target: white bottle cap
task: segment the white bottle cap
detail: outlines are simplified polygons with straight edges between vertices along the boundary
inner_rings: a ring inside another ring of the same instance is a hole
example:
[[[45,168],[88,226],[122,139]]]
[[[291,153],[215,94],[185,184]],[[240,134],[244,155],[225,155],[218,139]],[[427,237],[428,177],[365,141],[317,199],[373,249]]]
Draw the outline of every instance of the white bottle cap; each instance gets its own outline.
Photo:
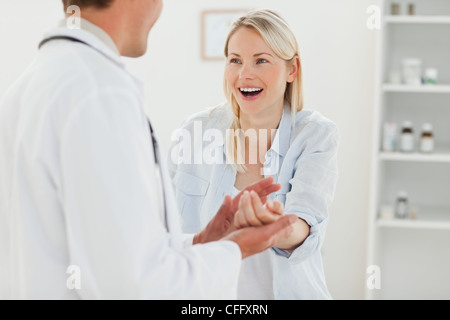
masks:
[[[405,120],[404,122],[403,120],[402,127],[405,128],[412,128],[413,125],[411,121],[407,120]]]
[[[425,72],[425,77],[428,78],[436,79],[438,75],[438,70],[435,68],[426,68],[424,74]]]
[[[426,132],[430,132],[433,131],[433,126],[429,123],[424,123],[422,126],[422,130]]]
[[[418,58],[404,58],[402,62],[404,66],[412,66],[416,67],[417,66],[421,66],[422,64],[422,60]]]
[[[398,194],[398,198],[407,198],[408,196],[407,192],[405,190],[401,190]]]

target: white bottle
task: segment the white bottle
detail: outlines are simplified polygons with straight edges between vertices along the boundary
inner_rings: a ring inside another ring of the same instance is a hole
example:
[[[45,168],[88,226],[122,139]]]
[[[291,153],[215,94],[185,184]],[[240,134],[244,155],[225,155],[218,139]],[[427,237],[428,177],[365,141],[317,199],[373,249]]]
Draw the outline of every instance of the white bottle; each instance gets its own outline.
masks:
[[[425,153],[429,153],[433,151],[434,149],[434,140],[433,129],[432,125],[428,123],[424,123],[422,126],[422,133],[420,143],[420,151]]]
[[[402,190],[403,191],[400,191],[397,197],[395,208],[395,217],[400,219],[404,219],[409,217],[409,211],[408,196],[407,192]]]
[[[404,121],[402,125],[402,128],[400,138],[400,151],[405,152],[413,152],[415,148],[414,134],[412,122],[410,121]]]
[[[403,73],[403,80],[404,84],[409,85],[421,85],[422,81],[422,60],[417,58],[406,58],[402,61]]]
[[[396,150],[396,142],[397,136],[396,138],[397,132],[397,127],[396,123],[388,122],[387,121],[384,125],[383,130],[383,139],[382,150],[386,152],[392,152]]]
[[[424,72],[424,81],[426,85],[436,85],[438,80],[438,70],[435,68],[426,68]]]

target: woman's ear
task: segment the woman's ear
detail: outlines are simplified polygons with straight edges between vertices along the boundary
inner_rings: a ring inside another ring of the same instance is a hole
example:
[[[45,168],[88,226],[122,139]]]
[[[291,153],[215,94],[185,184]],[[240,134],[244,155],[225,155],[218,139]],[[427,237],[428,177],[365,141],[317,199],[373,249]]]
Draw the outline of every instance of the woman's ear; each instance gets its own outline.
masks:
[[[289,72],[287,80],[288,83],[292,83],[296,78],[300,69],[300,61],[298,56],[294,56],[293,60],[289,67]]]

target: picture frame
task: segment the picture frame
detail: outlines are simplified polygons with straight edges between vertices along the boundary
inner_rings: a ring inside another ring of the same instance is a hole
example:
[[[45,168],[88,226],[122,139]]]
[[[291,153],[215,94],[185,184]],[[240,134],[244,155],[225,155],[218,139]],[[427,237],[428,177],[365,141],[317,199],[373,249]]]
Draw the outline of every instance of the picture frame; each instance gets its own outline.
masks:
[[[202,12],[201,24],[202,22],[201,51],[202,59],[207,61],[222,60],[224,59],[224,48],[226,39],[231,26],[234,21],[249,10],[244,9],[231,9],[227,10],[206,10]]]

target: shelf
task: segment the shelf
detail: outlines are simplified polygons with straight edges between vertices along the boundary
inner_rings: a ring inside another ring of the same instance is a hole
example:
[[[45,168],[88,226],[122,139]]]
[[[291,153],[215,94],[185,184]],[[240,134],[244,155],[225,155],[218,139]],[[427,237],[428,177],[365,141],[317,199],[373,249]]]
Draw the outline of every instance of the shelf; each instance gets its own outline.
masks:
[[[389,219],[378,219],[376,223],[378,227],[397,228],[429,229],[450,230],[450,208],[443,208],[423,207],[418,214],[418,219],[399,219],[395,218]]]
[[[382,85],[382,88],[384,92],[397,92],[402,93],[400,92],[411,93],[450,93],[450,85],[415,85],[393,84],[389,84],[387,83]]]
[[[397,16],[391,15],[385,17],[385,21],[386,23],[397,24],[450,24],[450,16],[435,16],[431,15],[425,16],[427,15],[421,16],[417,15],[415,16],[399,15]]]
[[[423,229],[431,229],[446,230],[450,230],[450,221],[444,221],[446,220],[438,221],[421,220],[419,219],[416,220],[408,219],[403,220],[399,219],[380,219],[376,221],[378,227],[397,228]]]
[[[450,163],[450,153],[437,153],[425,154],[416,152],[414,153],[389,152],[388,152],[379,152],[379,160],[390,161],[396,161],[419,162],[433,162],[446,163]]]

